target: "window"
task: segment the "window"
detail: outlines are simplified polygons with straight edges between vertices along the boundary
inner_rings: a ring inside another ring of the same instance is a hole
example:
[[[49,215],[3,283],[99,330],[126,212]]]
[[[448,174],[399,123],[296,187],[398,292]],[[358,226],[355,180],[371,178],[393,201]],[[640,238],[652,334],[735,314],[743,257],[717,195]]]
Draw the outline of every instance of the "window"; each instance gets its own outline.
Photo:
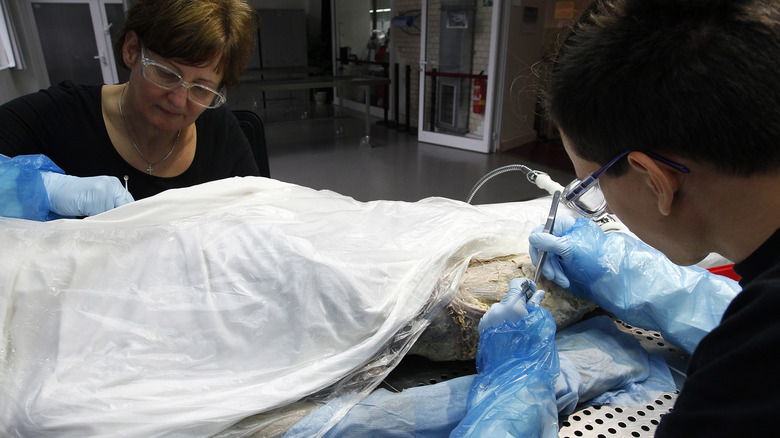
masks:
[[[23,65],[15,33],[13,25],[10,19],[10,13],[6,0],[0,0],[0,70],[15,67],[22,69]]]

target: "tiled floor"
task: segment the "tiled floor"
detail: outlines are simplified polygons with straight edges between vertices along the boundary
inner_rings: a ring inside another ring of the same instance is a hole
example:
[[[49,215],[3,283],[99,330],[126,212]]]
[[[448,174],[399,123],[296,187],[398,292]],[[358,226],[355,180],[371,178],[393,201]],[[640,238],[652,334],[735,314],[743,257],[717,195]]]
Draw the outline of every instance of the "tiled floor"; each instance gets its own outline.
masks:
[[[416,136],[380,125],[373,124],[371,147],[360,146],[360,139],[364,134],[365,120],[357,117],[313,118],[282,121],[265,120],[271,178],[319,189],[327,189],[364,201],[384,199],[389,200],[412,201],[435,196],[465,201],[474,185],[488,172],[505,165],[519,163],[547,173],[556,181],[565,185],[574,178],[561,147],[554,144],[533,145],[504,153],[484,154],[419,142]],[[527,181],[521,172],[509,172],[497,176],[485,184],[471,202],[477,204],[526,200],[547,194]],[[528,160],[529,156],[544,157],[543,162],[556,165],[556,168]]]

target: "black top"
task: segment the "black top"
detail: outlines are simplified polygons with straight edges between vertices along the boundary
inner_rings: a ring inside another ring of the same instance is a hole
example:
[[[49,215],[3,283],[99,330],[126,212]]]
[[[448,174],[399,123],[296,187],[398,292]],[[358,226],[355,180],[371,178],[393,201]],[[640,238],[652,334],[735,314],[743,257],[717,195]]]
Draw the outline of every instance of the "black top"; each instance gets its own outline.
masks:
[[[763,437],[778,436],[777,416],[780,408],[780,343],[780,231],[776,231],[774,235],[745,260],[735,266],[734,271],[742,277],[740,283],[743,289],[728,307],[719,326],[702,339],[691,358],[685,383],[671,413],[664,416],[656,432],[656,437]]]
[[[136,200],[147,197],[168,189],[185,187],[233,176],[258,176],[259,172],[248,142],[231,111],[227,107],[205,110],[196,121],[197,135],[196,152],[191,166],[180,175],[169,178],[157,177],[137,170],[124,161],[112,145],[102,115],[101,86],[82,86],[65,81],[56,86],[17,98],[0,107],[0,153],[9,156],[33,154],[45,154],[67,174],[82,177],[104,175],[114,176],[124,183],[123,176],[129,176],[129,190]]]

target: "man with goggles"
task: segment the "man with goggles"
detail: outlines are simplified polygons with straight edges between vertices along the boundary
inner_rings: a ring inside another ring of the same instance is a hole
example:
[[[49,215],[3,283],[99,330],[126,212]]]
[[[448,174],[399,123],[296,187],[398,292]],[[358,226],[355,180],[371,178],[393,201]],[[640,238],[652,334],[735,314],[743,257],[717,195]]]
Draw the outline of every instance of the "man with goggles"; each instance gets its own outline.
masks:
[[[768,0],[710,1],[669,0],[593,0],[569,30],[546,71],[543,95],[546,113],[560,130],[564,147],[580,177],[565,189],[562,198],[579,216],[558,215],[551,233],[533,232],[528,241],[535,264],[541,252],[548,254],[541,271],[548,279],[597,304],[631,326],[660,331],[665,340],[691,354],[685,379],[673,409],[664,415],[654,433],[656,437],[776,436],[774,413],[780,406],[780,381],[776,376],[776,353],[780,348],[780,225],[780,80],[780,3]],[[734,262],[736,281],[693,266],[714,253]],[[605,232],[593,221],[609,210],[639,238],[620,232]]]

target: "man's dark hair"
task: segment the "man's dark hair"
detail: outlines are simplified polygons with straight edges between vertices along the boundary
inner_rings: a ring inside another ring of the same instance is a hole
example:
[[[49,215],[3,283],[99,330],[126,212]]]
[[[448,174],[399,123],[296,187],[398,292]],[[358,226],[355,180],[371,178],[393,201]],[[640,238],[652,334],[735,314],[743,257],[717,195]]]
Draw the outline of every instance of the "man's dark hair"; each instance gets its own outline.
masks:
[[[547,114],[571,140],[574,151],[585,160],[604,164],[624,150],[642,150],[672,153],[711,165],[728,174],[745,175],[777,170],[780,163],[780,2],[773,0],[595,0],[576,21],[553,57],[547,73],[543,96]],[[616,175],[627,169],[624,161],[614,167]]]

